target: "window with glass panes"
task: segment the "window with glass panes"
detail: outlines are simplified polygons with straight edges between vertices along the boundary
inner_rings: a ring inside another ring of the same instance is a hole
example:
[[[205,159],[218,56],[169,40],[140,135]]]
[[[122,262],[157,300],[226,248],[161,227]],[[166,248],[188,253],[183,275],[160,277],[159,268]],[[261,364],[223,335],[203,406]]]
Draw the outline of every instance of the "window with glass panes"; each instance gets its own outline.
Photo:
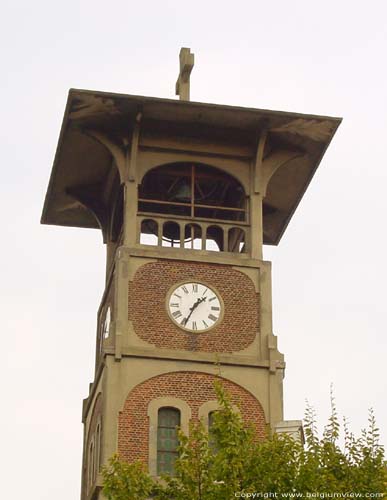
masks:
[[[158,475],[165,473],[173,475],[174,471],[174,463],[177,457],[178,438],[177,429],[180,424],[180,411],[175,408],[165,407],[159,409],[158,414],[157,450],[157,471]]]
[[[217,450],[216,442],[215,437],[213,431],[214,418],[217,411],[218,410],[213,410],[215,411],[211,411],[208,415],[208,427],[209,445],[212,450],[212,451],[216,452]]]

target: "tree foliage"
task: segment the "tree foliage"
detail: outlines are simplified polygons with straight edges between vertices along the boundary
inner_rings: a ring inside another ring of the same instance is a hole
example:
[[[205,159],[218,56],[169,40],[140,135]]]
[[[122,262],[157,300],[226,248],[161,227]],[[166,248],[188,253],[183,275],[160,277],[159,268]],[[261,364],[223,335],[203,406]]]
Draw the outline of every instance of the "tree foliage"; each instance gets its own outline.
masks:
[[[139,463],[127,464],[114,455],[109,466],[103,469],[104,483],[104,493],[108,500],[144,500],[150,496],[156,500],[230,500],[236,498],[235,494],[249,499],[248,494],[276,494],[278,499],[295,492],[306,497],[318,494],[354,494],[367,496],[385,493],[387,481],[383,447],[378,442],[379,434],[372,411],[370,411],[368,428],[362,432],[361,437],[356,437],[349,431],[347,421],[343,427],[343,445],[339,445],[341,429],[334,399],[331,394],[331,415],[322,436],[317,435],[315,411],[308,404],[304,421],[305,447],[287,435],[269,434],[265,440],[258,439],[252,427],[245,424],[239,411],[235,410],[229,396],[219,383],[216,388],[220,409],[216,414],[209,434],[202,423],[191,423],[189,437],[179,431],[179,456],[176,461],[174,477],[164,476],[161,481],[153,481]],[[382,495],[372,498],[386,498]]]
[[[120,460],[116,453],[109,461],[108,467],[103,467],[102,471],[104,482],[103,492],[108,500],[146,500],[149,496],[154,485],[153,481],[146,472],[143,464],[139,462],[129,463]]]

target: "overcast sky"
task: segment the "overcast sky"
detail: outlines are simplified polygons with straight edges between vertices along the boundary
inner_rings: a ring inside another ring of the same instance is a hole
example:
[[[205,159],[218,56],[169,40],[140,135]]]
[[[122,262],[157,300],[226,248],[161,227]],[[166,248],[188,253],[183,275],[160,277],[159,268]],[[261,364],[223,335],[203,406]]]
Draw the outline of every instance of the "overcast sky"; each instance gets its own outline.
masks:
[[[191,100],[344,117],[343,121],[278,248],[265,248],[265,258],[273,262],[273,297],[275,333],[287,363],[285,383],[285,419],[302,419],[306,397],[316,408],[323,424],[329,412],[329,385],[333,383],[340,414],[347,415],[355,432],[367,424],[367,408],[374,407],[384,444],[387,440],[386,357],[386,192],[387,82],[386,59],[387,3],[383,1],[329,0],[257,1],[119,1],[3,1],[0,13],[1,87],[1,169],[2,264],[1,294],[3,354],[0,366],[1,404],[0,425],[2,432],[0,462],[2,499],[67,500],[79,497],[82,441],[81,404],[93,375],[96,313],[104,287],[104,249],[99,231],[39,226],[39,222],[68,92],[70,87],[173,98],[180,46],[191,47],[197,61],[191,77]]]

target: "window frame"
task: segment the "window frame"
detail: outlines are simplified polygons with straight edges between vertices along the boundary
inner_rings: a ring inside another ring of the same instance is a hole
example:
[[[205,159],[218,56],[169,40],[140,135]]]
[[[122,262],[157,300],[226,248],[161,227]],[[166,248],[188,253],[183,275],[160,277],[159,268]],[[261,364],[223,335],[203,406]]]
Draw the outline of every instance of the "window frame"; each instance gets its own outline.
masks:
[[[160,470],[161,466],[160,456],[166,457],[167,456],[174,456],[173,463],[178,455],[178,448],[179,444],[178,437],[178,429],[180,428],[181,420],[181,411],[175,407],[167,406],[163,406],[158,409],[157,445],[157,474],[168,474],[173,475],[173,470]],[[173,449],[166,449],[165,444],[168,439],[173,439],[175,445]],[[169,425],[165,425],[164,419],[168,420],[173,415],[173,419],[177,422],[173,427]],[[173,432],[173,436],[166,436],[170,432],[164,433],[163,428]],[[161,441],[163,445],[161,448]],[[167,415],[168,411],[170,415]],[[164,415],[161,413],[164,412]]]
[[[160,397],[152,400],[149,404],[147,414],[149,418],[149,449],[148,468],[151,476],[158,476],[157,469],[157,459],[158,415],[159,409],[165,407],[174,408],[180,411],[180,428],[187,436],[189,432],[189,423],[192,414],[191,409],[185,401],[174,397],[167,396],[165,397]]]
[[[186,218],[189,217],[193,220],[218,220],[213,217],[204,217],[196,213],[199,209],[210,209],[219,211],[225,214],[229,211],[232,212],[238,212],[243,215],[242,220],[237,220],[225,218],[224,222],[232,222],[249,224],[249,197],[248,193],[240,179],[221,168],[208,164],[192,161],[186,162],[172,162],[156,166],[150,169],[145,173],[138,186],[137,199],[137,214],[141,214],[158,215],[163,214],[173,217],[177,214],[166,214],[141,207],[141,204],[156,205],[162,205],[188,208],[187,213],[182,217]],[[190,169],[187,175],[182,172],[180,179],[187,178],[190,185],[190,199],[186,202],[182,202],[152,198],[144,198],[142,194],[142,184],[145,178],[153,171],[164,168],[166,169],[180,164]],[[227,176],[240,186],[243,191],[243,207],[219,205],[214,205],[203,203],[197,203],[195,195],[196,184],[196,180],[201,177],[202,173],[196,173],[196,169],[205,168],[217,171],[214,175]]]

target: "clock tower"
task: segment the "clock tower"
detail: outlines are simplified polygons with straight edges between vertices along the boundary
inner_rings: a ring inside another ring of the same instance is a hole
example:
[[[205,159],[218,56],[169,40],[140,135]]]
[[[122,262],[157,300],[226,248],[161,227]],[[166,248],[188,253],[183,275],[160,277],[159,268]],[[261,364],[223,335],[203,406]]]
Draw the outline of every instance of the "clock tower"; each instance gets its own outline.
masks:
[[[83,90],[70,90],[57,150],[42,216],[42,223],[76,227],[100,229],[106,249],[106,283],[98,313],[94,379],[83,405],[84,441],[81,500],[102,499],[100,468],[117,450],[123,459],[144,461],[153,476],[172,471],[177,442],[176,425],[187,432],[189,421],[201,419],[208,426],[212,411],[217,409],[214,382],[219,377],[247,420],[253,423],[259,435],[264,436],[267,425],[280,431],[294,431],[294,425],[283,421],[282,383],[285,365],[272,330],[271,284],[271,263],[262,259],[262,246],[278,244],[340,122],[337,118],[200,103],[189,101],[189,77],[194,57],[187,48],[180,55],[180,72],[176,89],[182,99],[174,100]]]

